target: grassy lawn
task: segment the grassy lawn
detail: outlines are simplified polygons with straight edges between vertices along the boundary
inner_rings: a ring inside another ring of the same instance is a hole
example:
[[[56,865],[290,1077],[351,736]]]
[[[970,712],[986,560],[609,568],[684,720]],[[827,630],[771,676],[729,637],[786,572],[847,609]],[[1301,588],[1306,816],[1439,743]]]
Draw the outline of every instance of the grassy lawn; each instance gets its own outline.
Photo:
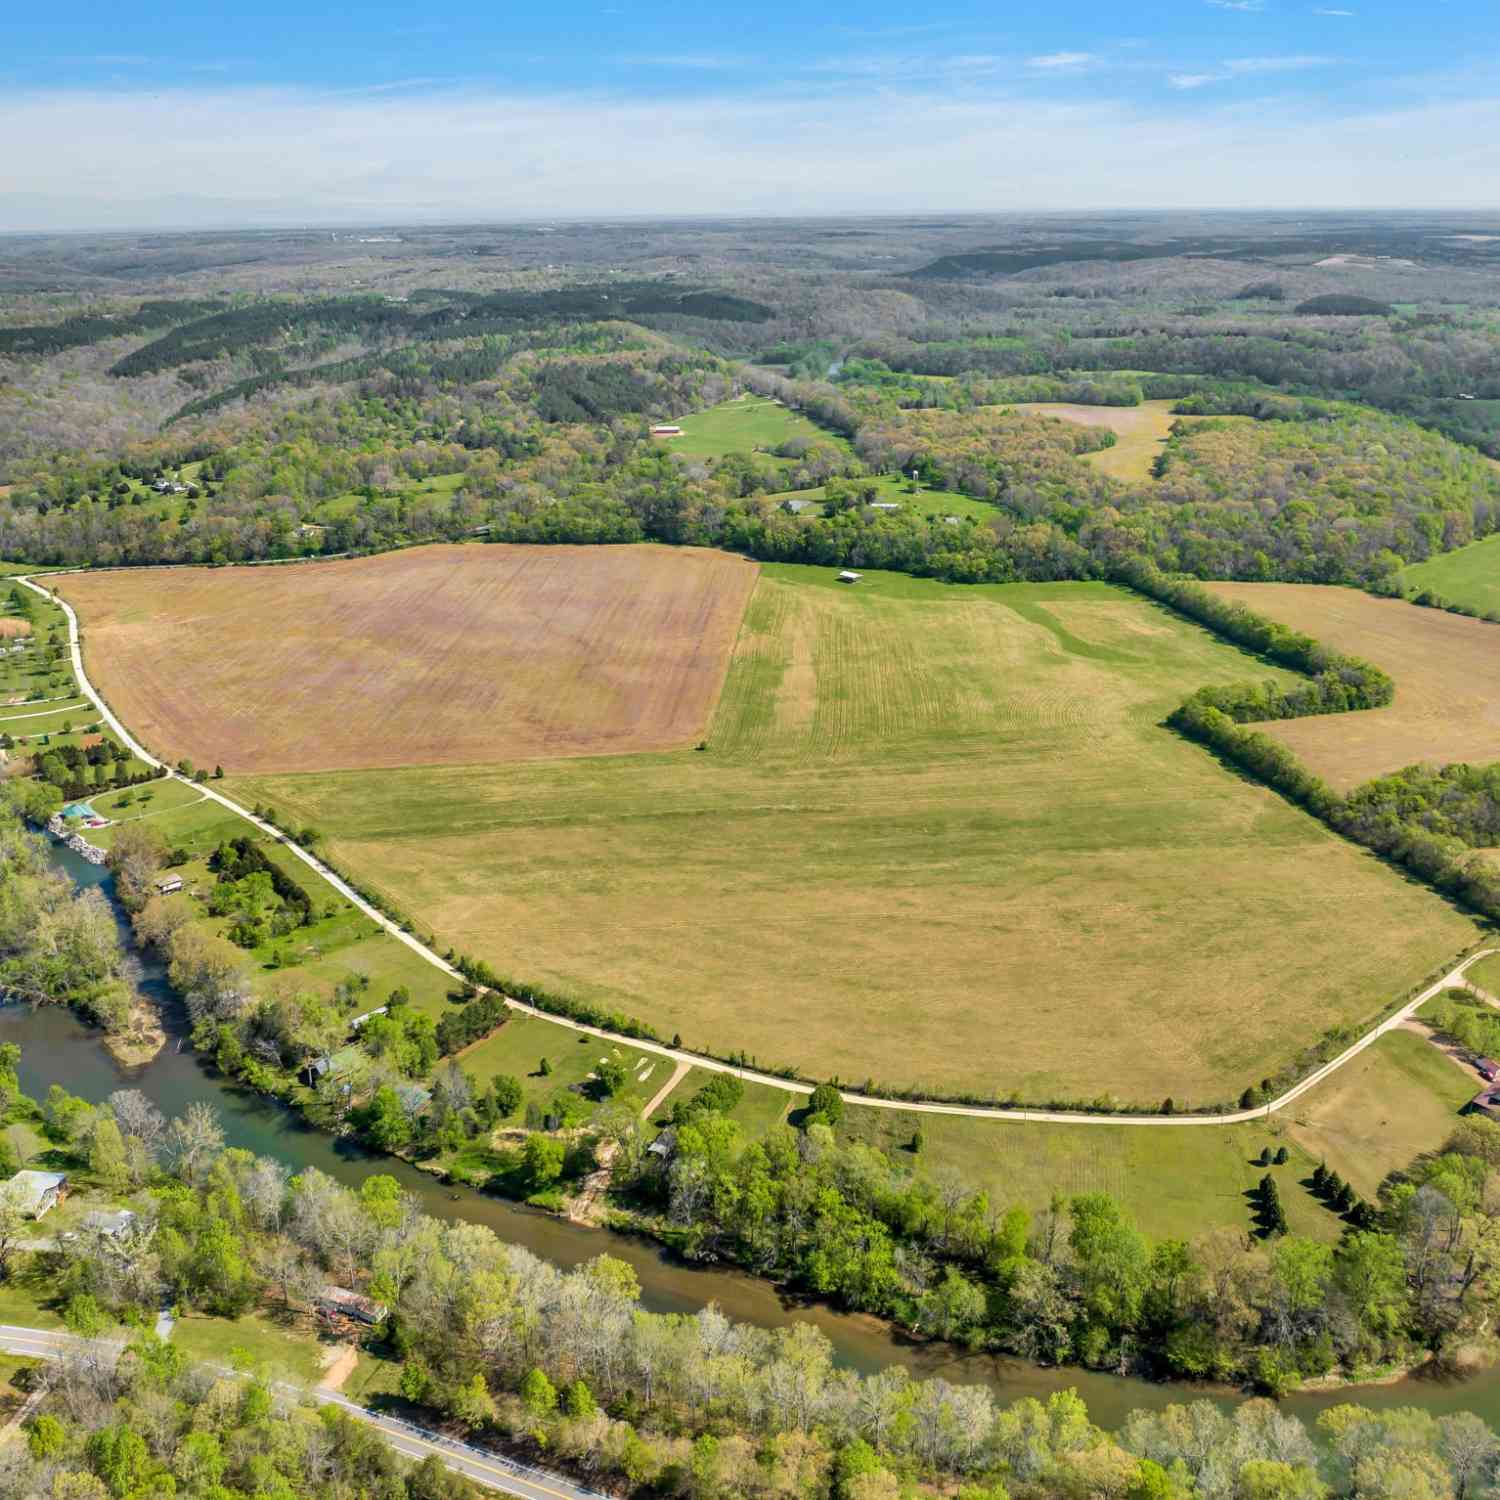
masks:
[[[344,1382],[341,1388],[343,1394],[350,1399],[367,1406],[384,1397],[400,1397],[401,1361],[376,1355],[362,1349],[359,1354],[357,1366]]]
[[[195,1362],[229,1366],[235,1357],[234,1350],[245,1350],[253,1368],[267,1367],[275,1378],[307,1384],[315,1384],[323,1368],[326,1346],[301,1323],[284,1326],[269,1315],[257,1312],[232,1320],[191,1313],[177,1321],[171,1339]]]
[[[1311,1156],[1322,1157],[1363,1194],[1372,1197],[1387,1174],[1406,1167],[1418,1154],[1439,1149],[1455,1124],[1458,1111],[1478,1092],[1479,1084],[1417,1033],[1399,1030],[1390,1032],[1293,1106],[1289,1113],[1288,1132]]]
[[[297,961],[266,972],[266,977],[327,992],[350,975],[361,974],[370,977],[370,1006],[385,1004],[392,990],[403,985],[410,994],[414,1007],[436,1018],[450,1008],[449,993],[456,983],[393,936],[353,911],[335,921],[351,920],[370,935],[314,953],[305,950],[321,947],[317,934],[328,924],[320,923],[277,941],[275,948],[289,951]],[[307,883],[310,890],[314,889],[311,878]]]
[[[212,800],[184,794],[194,790],[170,781],[157,781],[134,788],[136,799],[130,810],[135,814],[149,813],[156,829],[171,846],[188,850],[193,856],[206,857],[223,842],[253,831],[245,820]],[[90,832],[90,839],[104,847],[111,845],[116,828],[124,824]]]
[[[601,1059],[610,1053],[610,1043],[539,1018],[513,1014],[495,1034],[458,1054],[459,1064],[482,1084],[498,1074],[509,1074],[521,1081],[525,1101],[548,1101],[557,1090],[585,1080]],[[656,1091],[671,1073],[668,1060],[623,1045],[616,1050],[633,1077],[652,1069],[645,1082],[629,1086],[644,1099]],[[539,1065],[545,1056],[551,1069],[549,1075],[542,1076]],[[519,1115],[503,1123],[515,1126],[524,1116],[525,1103]]]
[[[749,453],[759,449],[771,449],[798,437],[847,448],[846,440],[817,426],[807,418],[770,399],[747,395],[675,420],[684,429],[681,436],[657,440],[665,449],[691,459],[716,459],[730,453]]]
[[[1276,1180],[1291,1231],[1326,1239],[1336,1238],[1343,1225],[1300,1184],[1316,1163],[1280,1126],[1251,1125],[1156,1127],[1116,1125],[1055,1125],[918,1114],[849,1106],[840,1127],[841,1137],[861,1140],[928,1174],[954,1170],[967,1184],[985,1189],[999,1208],[1019,1203],[1035,1215],[1046,1210],[1054,1194],[1110,1193],[1122,1203],[1138,1226],[1152,1238],[1192,1238],[1214,1227],[1251,1228],[1253,1212],[1244,1194],[1269,1170]],[[1269,1168],[1255,1164],[1262,1147],[1288,1146],[1289,1163]],[[922,1133],[922,1152],[913,1155],[909,1146],[917,1129]]]
[[[1475,984],[1496,996],[1500,996],[1500,952],[1477,961],[1467,972],[1466,977]]]
[[[786,1121],[788,1114],[805,1107],[807,1098],[771,1087],[742,1081],[745,1095],[730,1115],[752,1140],[761,1136],[773,1125]],[[715,1075],[709,1069],[691,1068],[654,1114],[653,1121],[665,1123],[676,1103],[690,1100],[695,1093]]]
[[[1159,725],[1189,689],[1266,674],[1267,667],[1137,596],[1097,584],[959,586],[877,572],[848,589],[827,569],[784,565],[762,569],[707,738],[708,750],[235,779],[235,792],[325,830],[332,856],[456,949],[486,959],[500,972],[621,1009],[694,1046],[829,1076],[1039,1101],[1101,1097],[1180,1107],[1233,1098],[1335,1022],[1365,1024],[1415,980],[1473,940],[1472,922]]]
[[[63,1326],[59,1308],[52,1306],[54,1294],[50,1279],[42,1274],[37,1256],[21,1253],[12,1258],[10,1274],[0,1284],[0,1324],[51,1329]],[[45,1219],[38,1232],[45,1228]]]
[[[1407,567],[1401,573],[1402,582],[1411,590],[1430,589],[1448,600],[1482,611],[1500,611],[1500,535],[1495,535],[1453,551]]]

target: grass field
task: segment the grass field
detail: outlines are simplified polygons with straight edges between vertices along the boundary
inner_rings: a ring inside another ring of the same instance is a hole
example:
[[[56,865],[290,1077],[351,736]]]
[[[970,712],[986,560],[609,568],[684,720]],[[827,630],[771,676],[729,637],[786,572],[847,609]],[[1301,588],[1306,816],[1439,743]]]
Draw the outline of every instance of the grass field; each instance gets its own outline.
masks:
[[[874,573],[853,590],[835,584],[831,569],[768,567],[745,619],[707,750],[475,767],[230,779],[230,791],[326,830],[336,860],[388,894],[449,945],[487,959],[501,972],[619,1008],[708,1051],[737,1050],[812,1074],[1035,1099],[1111,1097],[1150,1105],[1231,1098],[1334,1022],[1365,1022],[1418,977],[1473,939],[1473,926],[1436,899],[1158,726],[1188,689],[1267,669],[1155,605],[1099,584],[961,587]]]
[[[806,1096],[796,1095],[772,1086],[743,1082],[744,1094],[740,1102],[729,1114],[751,1138],[758,1138],[774,1124],[786,1122],[788,1115],[807,1108]],[[655,1113],[653,1120],[666,1121],[676,1103],[689,1101],[714,1075],[710,1070],[694,1067],[689,1070]]]
[[[1387,708],[1268,724],[1264,730],[1287,744],[1315,771],[1339,789],[1346,789],[1378,775],[1418,762],[1490,762],[1500,758],[1500,626],[1341,588],[1310,584],[1209,584],[1211,589],[1309,634],[1325,644],[1368,660],[1390,673],[1396,684],[1395,701]]]
[[[1439,1149],[1455,1125],[1458,1111],[1478,1092],[1479,1082],[1459,1069],[1425,1038],[1407,1030],[1391,1031],[1293,1106],[1288,1133],[1314,1158],[1322,1157],[1364,1195],[1373,1197],[1381,1181],[1392,1171],[1403,1169],[1419,1154]]]
[[[956,515],[960,517],[982,520],[995,517],[997,513],[996,505],[955,492],[919,485],[913,493],[908,488],[909,481],[894,475],[882,475],[859,480],[859,484],[874,483],[879,491],[877,502],[895,502],[905,509],[927,516]],[[821,486],[809,490],[780,492],[766,497],[773,502],[796,499],[820,502],[825,498],[825,488]]]
[[[305,1384],[315,1384],[324,1363],[325,1348],[311,1331],[301,1327],[283,1327],[264,1313],[252,1313],[233,1320],[193,1314],[180,1318],[173,1329],[172,1340],[192,1361],[229,1367],[241,1354],[248,1357],[248,1367],[253,1370],[269,1369],[273,1378]]]
[[[250,771],[459,763],[653,749],[690,743],[701,734],[720,690],[727,657],[756,573],[752,563],[720,553],[658,547],[516,547],[431,546],[364,559],[282,568],[140,570],[69,577],[61,587],[81,613],[90,676],[133,732],[162,757]]]
[[[729,454],[772,449],[796,437],[847,448],[846,440],[817,426],[811,420],[771,399],[747,395],[674,420],[684,430],[680,436],[654,440],[661,446],[688,459],[717,459]]]
[[[1402,582],[1411,590],[1430,589],[1450,601],[1483,611],[1500,611],[1500,534],[1404,568],[1401,575]]]
[[[1173,422],[1203,420],[1173,416],[1171,408],[1177,404],[1175,399],[1145,401],[1134,407],[1118,407],[1039,402],[1014,404],[1015,410],[1055,418],[1085,426],[1104,426],[1117,434],[1117,441],[1113,447],[1083,456],[1084,460],[1114,479],[1129,483],[1137,483],[1151,479],[1153,462],[1166,445]]]

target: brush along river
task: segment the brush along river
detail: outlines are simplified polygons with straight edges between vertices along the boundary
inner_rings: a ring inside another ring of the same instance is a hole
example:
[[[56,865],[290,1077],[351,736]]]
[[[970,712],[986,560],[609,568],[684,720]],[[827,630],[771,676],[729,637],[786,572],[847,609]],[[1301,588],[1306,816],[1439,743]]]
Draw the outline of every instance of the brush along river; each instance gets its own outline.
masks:
[[[491,1196],[449,1187],[410,1166],[317,1131],[282,1105],[236,1087],[200,1062],[185,1042],[185,1019],[168,987],[160,964],[131,951],[137,987],[163,1005],[168,1043],[150,1063],[125,1067],[106,1050],[97,1033],[63,1006],[0,1006],[0,1040],[22,1046],[21,1087],[40,1098],[54,1082],[95,1103],[122,1087],[140,1088],[167,1116],[180,1114],[194,1101],[210,1102],[219,1112],[228,1144],[282,1160],[293,1172],[312,1166],[351,1186],[374,1172],[393,1176],[433,1217],[485,1224],[501,1238],[567,1269],[604,1252],[630,1263],[640,1280],[642,1304],[651,1311],[692,1313],[713,1301],[731,1318],[772,1328],[803,1320],[821,1329],[831,1341],[838,1363],[864,1371],[900,1363],[918,1377],[940,1375],[956,1383],[984,1383],[1007,1401],[1075,1386],[1097,1424],[1116,1428],[1130,1410],[1208,1397],[1227,1405],[1243,1398],[1230,1391],[1119,1377],[1076,1368],[1048,1369],[1012,1359],[969,1353],[950,1345],[914,1342],[876,1318],[840,1313],[822,1304],[785,1300],[773,1285],[738,1271],[684,1264],[650,1240],[587,1228]],[[1385,1385],[1290,1396],[1282,1408],[1310,1423],[1328,1405],[1347,1400],[1375,1407],[1418,1406],[1439,1414],[1468,1409],[1500,1428],[1500,1369],[1462,1380],[1415,1377]],[[111,896],[111,876],[59,845],[53,859],[80,886],[98,886]]]

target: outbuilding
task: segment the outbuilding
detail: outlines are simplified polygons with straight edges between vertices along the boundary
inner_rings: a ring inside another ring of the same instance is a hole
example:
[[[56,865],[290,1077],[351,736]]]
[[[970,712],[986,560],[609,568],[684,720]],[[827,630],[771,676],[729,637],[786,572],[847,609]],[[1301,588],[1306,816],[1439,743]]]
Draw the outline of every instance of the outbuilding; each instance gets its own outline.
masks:
[[[155,889],[159,895],[166,895],[182,891],[184,887],[184,880],[179,876],[172,875],[155,881]]]
[[[23,1213],[31,1219],[39,1219],[64,1199],[67,1193],[67,1179],[66,1174],[22,1169],[9,1180],[9,1186],[18,1190]]]
[[[317,1311],[326,1318],[348,1318],[370,1325],[382,1322],[386,1317],[388,1310],[385,1304],[369,1297],[336,1285],[326,1285],[317,1297]]]
[[[861,580],[862,574],[849,570],[843,570],[838,573],[837,577],[837,581],[847,584],[855,584]]]

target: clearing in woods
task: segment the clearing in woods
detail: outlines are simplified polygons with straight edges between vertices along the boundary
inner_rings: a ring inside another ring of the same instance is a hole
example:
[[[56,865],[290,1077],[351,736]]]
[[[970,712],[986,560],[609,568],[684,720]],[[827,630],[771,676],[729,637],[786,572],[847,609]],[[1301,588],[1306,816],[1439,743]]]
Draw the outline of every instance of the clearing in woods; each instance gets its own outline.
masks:
[[[1338,649],[1382,667],[1396,682],[1395,700],[1388,708],[1276,722],[1259,726],[1294,750],[1311,769],[1340,791],[1414,763],[1491,762],[1500,757],[1500,626],[1346,588],[1316,585],[1219,583],[1206,586]]]
[[[1129,407],[1079,405],[1064,403],[1016,403],[1014,409],[1031,414],[1052,417],[1083,426],[1104,426],[1118,435],[1114,447],[1083,456],[1085,460],[1112,478],[1128,482],[1137,482],[1151,478],[1152,464],[1165,445],[1173,422],[1179,420],[1170,413],[1174,400],[1156,400]]]
[[[325,830],[334,861],[389,896],[444,945],[487,959],[500,973],[633,1013],[691,1045],[829,1076],[1038,1100],[1113,1097],[1154,1106],[1231,1099],[1335,1022],[1366,1023],[1410,983],[1473,939],[1471,922],[1159,724],[1189,689],[1269,670],[1145,599],[1099,584],[960,586],[872,572],[854,589],[834,584],[832,570],[778,564],[761,570],[706,750],[468,767],[231,779],[231,793]]]
[[[724,553],[684,548],[452,545],[419,548],[362,559],[269,568],[147,569],[68,576],[58,587],[80,612],[88,673],[135,735],[163,758],[249,771],[452,764],[660,749],[691,743],[701,735],[717,698],[756,567]]]
[[[796,438],[847,449],[847,440],[819,427],[804,416],[769,398],[743,396],[674,420],[683,430],[682,435],[657,440],[668,450],[689,459],[719,459],[730,453],[751,453],[758,448],[770,450]]]
[[[1414,590],[1429,589],[1446,599],[1473,609],[1500,612],[1500,536],[1492,536],[1456,550],[1407,567],[1400,573],[1403,584]]]

